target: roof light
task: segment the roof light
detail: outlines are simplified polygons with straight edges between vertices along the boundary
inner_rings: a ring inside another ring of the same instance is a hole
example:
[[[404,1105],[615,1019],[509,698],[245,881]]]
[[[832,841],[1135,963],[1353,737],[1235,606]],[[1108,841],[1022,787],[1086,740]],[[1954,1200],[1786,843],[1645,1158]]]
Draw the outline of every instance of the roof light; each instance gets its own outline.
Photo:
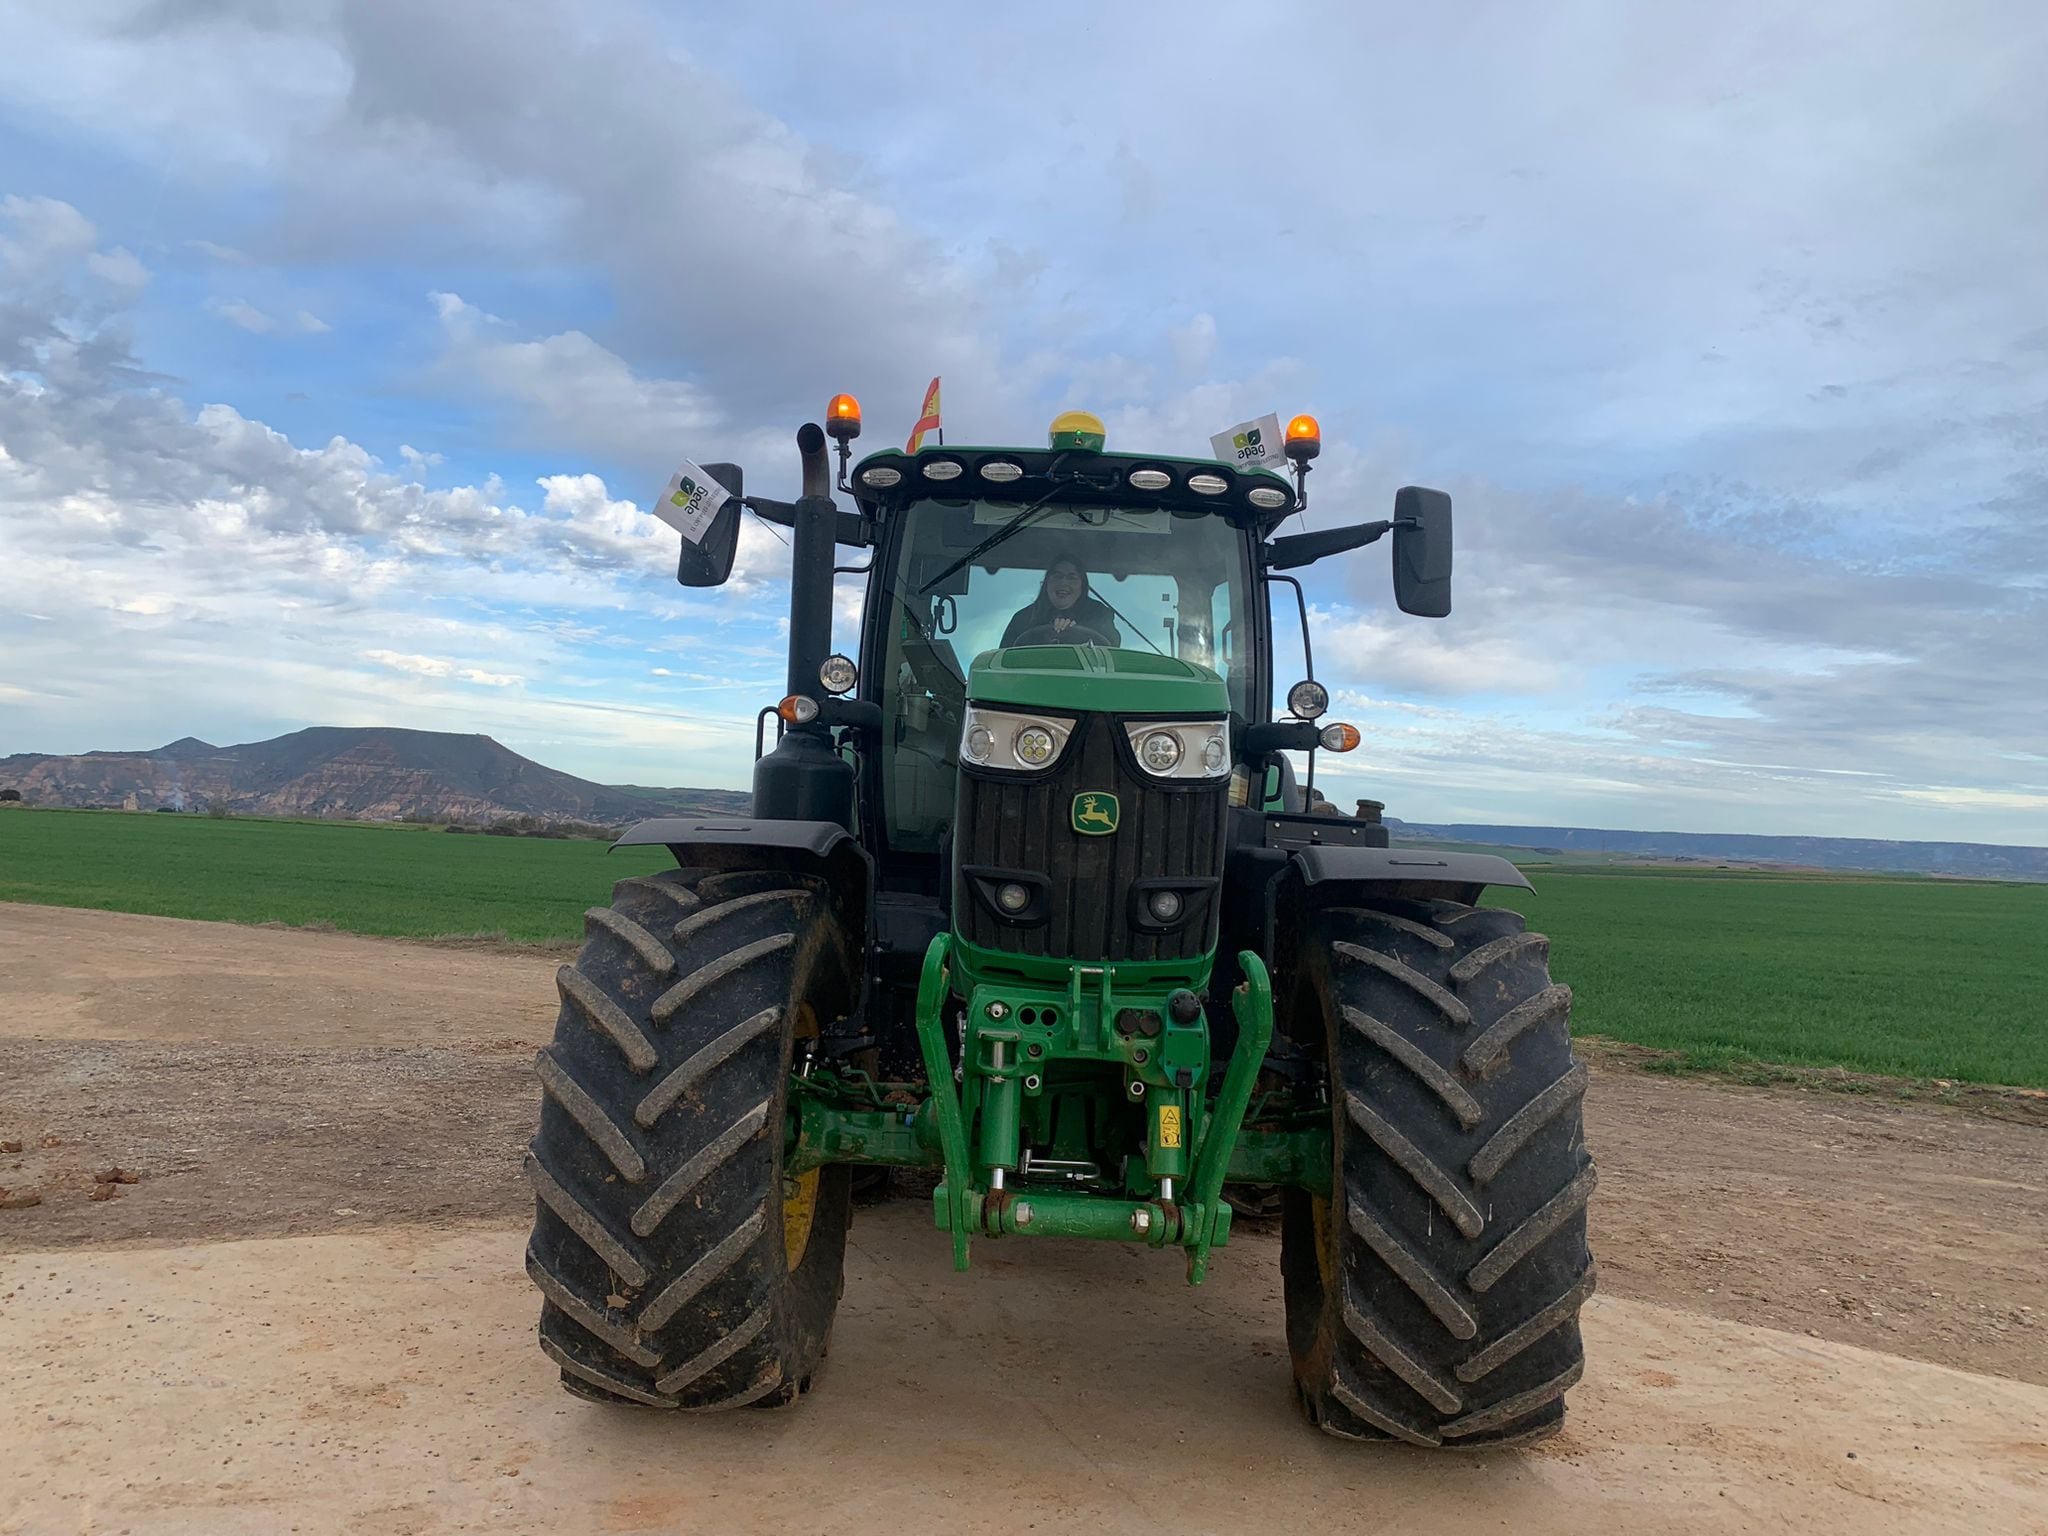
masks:
[[[1220,476],[1206,473],[1199,473],[1189,477],[1186,483],[1189,490],[1205,496],[1223,495],[1229,488],[1227,481]]]
[[[1168,488],[1172,482],[1171,474],[1163,470],[1152,468],[1141,468],[1132,471],[1128,477],[1129,484],[1134,488],[1145,491],[1159,491]]]
[[[861,429],[861,410],[858,400],[849,394],[835,394],[828,403],[826,428],[829,435],[837,440],[848,441],[859,436]]]
[[[950,459],[936,459],[923,463],[922,474],[926,479],[934,481],[948,481],[958,478],[964,471],[964,467],[959,461]]]
[[[884,465],[878,465],[863,470],[858,477],[863,485],[877,489],[883,489],[898,485],[902,479],[902,474],[898,469]]]
[[[1106,431],[1100,418],[1088,412],[1075,410],[1061,413],[1053,420],[1049,432],[1049,444],[1054,450],[1096,452],[1103,451],[1106,439]]]
[[[1285,452],[1288,458],[1301,462],[1312,459],[1320,453],[1321,433],[1318,421],[1312,415],[1300,414],[1290,420],[1285,431]]]
[[[1012,461],[1002,460],[990,460],[982,463],[979,468],[980,476],[986,480],[997,483],[1009,483],[1020,479],[1024,472],[1022,466]]]
[[[1276,509],[1286,506],[1291,499],[1289,493],[1280,488],[1271,486],[1257,486],[1248,491],[1248,499],[1253,505],[1263,509]]]

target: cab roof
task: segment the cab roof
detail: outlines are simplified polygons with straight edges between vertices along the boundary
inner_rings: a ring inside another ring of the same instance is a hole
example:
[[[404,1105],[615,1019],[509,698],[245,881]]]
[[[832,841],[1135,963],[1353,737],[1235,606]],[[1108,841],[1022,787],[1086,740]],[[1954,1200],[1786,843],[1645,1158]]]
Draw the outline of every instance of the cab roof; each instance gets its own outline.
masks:
[[[1091,505],[1213,512],[1262,531],[1277,524],[1295,510],[1294,488],[1284,476],[1265,469],[1243,470],[1214,459],[1067,449],[943,445],[924,447],[914,455],[893,448],[862,457],[849,478],[854,495],[868,517],[878,520],[921,500],[974,497],[1024,505],[1039,500],[1087,500]],[[1170,478],[1160,489],[1143,489],[1130,483],[1133,472],[1160,471]],[[1203,476],[1222,482],[1222,490],[1197,490],[1190,484]],[[1267,492],[1258,499],[1267,502],[1276,491],[1283,499],[1275,506],[1259,506],[1250,497],[1255,489]],[[894,484],[872,484],[871,471],[894,471]]]

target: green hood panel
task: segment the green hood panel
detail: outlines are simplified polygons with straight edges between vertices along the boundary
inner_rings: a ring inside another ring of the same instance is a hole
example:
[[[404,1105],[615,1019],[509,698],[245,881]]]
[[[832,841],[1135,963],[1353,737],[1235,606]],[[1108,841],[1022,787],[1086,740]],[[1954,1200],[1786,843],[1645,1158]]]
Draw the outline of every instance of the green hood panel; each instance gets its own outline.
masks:
[[[1227,686],[1216,672],[1201,665],[1145,651],[1073,645],[1035,645],[988,651],[975,658],[969,672],[968,697],[976,703],[1076,713],[1153,714],[1196,718],[1225,716],[1229,708]]]

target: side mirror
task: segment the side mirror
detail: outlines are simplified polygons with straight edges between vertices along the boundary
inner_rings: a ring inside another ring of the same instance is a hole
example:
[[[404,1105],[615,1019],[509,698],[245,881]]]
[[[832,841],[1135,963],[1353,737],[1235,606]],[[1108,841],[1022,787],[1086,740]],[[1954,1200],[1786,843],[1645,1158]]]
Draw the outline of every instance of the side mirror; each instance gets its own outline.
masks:
[[[701,541],[693,543],[686,539],[682,542],[677,577],[679,583],[687,587],[716,587],[725,583],[730,575],[736,554],[743,495],[743,469],[732,463],[712,463],[701,467],[730,494],[730,498],[714,515]]]
[[[1393,532],[1393,581],[1398,608],[1412,615],[1440,618],[1451,612],[1452,534],[1452,498],[1443,491],[1410,486],[1397,491]]]

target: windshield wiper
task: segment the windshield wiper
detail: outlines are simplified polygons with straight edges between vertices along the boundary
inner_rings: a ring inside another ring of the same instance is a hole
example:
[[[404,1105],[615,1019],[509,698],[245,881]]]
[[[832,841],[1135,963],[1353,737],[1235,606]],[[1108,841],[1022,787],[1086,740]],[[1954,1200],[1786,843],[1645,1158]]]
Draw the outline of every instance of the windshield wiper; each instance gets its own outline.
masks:
[[[927,595],[938,585],[1022,529],[1026,521],[1063,488],[1064,484],[1055,484],[1008,522],[966,554],[948,566],[918,589],[918,596]],[[1056,458],[1047,471],[1051,475],[1058,469],[1060,460]]]

